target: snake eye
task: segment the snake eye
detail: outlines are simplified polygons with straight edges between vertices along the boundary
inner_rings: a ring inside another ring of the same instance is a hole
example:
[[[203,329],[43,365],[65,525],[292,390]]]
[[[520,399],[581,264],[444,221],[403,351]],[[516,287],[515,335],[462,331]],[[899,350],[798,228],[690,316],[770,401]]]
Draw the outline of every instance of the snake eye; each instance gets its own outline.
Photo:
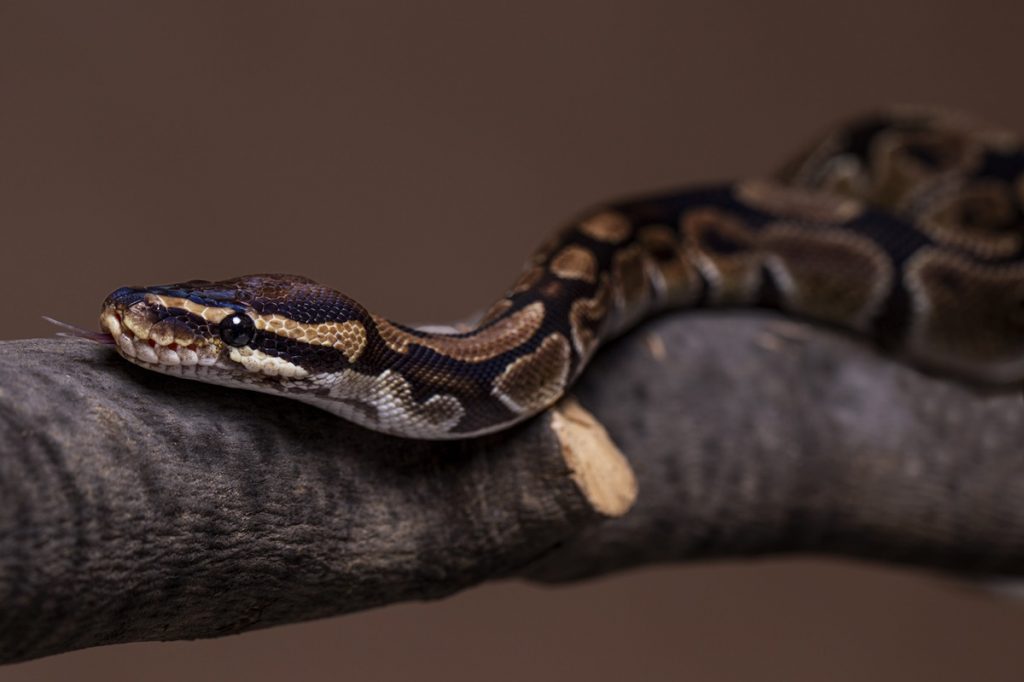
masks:
[[[246,315],[241,313],[237,313],[224,318],[220,324],[219,330],[219,334],[222,340],[230,346],[239,347],[247,345],[255,336],[255,325],[252,319]]]

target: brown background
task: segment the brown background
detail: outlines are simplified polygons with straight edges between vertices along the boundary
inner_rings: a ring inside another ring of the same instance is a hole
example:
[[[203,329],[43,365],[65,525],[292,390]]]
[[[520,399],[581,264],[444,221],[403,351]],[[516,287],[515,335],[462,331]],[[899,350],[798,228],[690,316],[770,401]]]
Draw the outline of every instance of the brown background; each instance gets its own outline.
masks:
[[[266,271],[301,272],[343,289],[377,311],[410,322],[452,320],[482,307],[512,278],[525,254],[557,223],[590,202],[631,191],[764,172],[838,117],[886,102],[923,102],[960,108],[1024,132],[1020,49],[1024,12],[1020,2],[663,2],[390,2],[222,3],[0,2],[0,224],[2,247],[0,339],[49,334],[40,313],[92,328],[101,297],[116,286]],[[0,679],[310,679],[397,680],[402,679],[1019,680],[1024,669],[1024,606],[925,575],[843,563],[804,560],[652,568],[564,589],[505,584],[483,587],[438,604],[397,606],[361,615],[196,643],[126,645],[82,652],[0,670]]]

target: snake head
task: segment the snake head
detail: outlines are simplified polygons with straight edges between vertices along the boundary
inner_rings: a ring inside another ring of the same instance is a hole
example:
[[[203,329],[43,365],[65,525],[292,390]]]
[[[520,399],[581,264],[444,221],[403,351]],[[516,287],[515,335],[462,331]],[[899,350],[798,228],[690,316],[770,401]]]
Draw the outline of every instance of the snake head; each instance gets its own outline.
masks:
[[[251,275],[217,282],[194,280],[175,284],[144,287],[125,287],[112,292],[103,303],[100,318],[101,328],[112,337],[120,354],[134,363],[163,372],[251,388],[300,382],[316,375],[334,371],[357,361],[365,349],[367,312],[354,300],[308,279],[289,275]]]

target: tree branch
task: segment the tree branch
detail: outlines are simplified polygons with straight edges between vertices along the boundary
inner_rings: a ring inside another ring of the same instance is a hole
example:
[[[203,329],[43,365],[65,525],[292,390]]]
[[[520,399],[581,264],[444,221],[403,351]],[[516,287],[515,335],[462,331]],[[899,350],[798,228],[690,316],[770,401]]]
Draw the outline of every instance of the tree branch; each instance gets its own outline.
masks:
[[[544,580],[571,580],[649,562],[794,551],[835,553],[991,574],[1024,574],[1024,410],[1019,393],[997,394],[921,374],[838,334],[761,315],[690,315],[669,316],[645,326],[602,352],[574,392],[628,456],[640,488],[635,504],[633,473],[585,412],[570,403],[507,433],[466,442],[417,443],[378,435],[299,403],[164,377],[132,367],[104,348],[65,339],[0,343],[0,661],[12,661],[113,642],[206,637],[348,612],[401,600],[437,598],[490,578],[518,575]]]

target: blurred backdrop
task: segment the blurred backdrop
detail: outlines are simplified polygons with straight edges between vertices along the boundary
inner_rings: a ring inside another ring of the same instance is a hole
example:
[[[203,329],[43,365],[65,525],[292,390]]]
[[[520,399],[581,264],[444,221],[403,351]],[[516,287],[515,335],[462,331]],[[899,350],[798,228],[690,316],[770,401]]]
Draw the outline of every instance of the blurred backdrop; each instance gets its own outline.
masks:
[[[0,339],[49,335],[42,313],[91,328],[104,295],[118,286],[269,271],[303,273],[347,292],[377,312],[408,322],[445,322],[483,308],[514,277],[523,259],[554,226],[590,203],[632,192],[767,172],[834,120],[883,103],[929,103],[962,109],[1024,133],[1021,44],[1024,6],[1016,0],[986,3],[902,0],[863,3],[610,0],[525,2],[377,0],[334,2],[71,2],[5,0],[0,5]],[[1019,680],[1024,664],[1024,606],[935,576],[844,562],[809,559],[656,567],[557,590],[515,583],[485,586],[439,603],[401,605],[363,614],[203,642],[117,645],[0,669],[0,680],[407,680],[907,680]]]

